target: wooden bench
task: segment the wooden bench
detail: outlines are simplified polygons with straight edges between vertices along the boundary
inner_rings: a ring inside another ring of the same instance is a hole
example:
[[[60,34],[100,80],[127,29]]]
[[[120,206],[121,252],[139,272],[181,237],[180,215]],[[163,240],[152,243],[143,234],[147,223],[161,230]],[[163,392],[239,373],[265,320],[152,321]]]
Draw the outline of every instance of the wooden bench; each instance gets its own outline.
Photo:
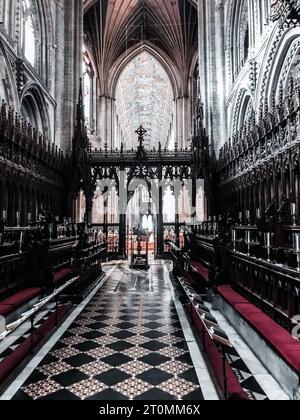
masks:
[[[173,278],[176,290],[180,289],[180,296],[185,292],[185,306],[192,322],[194,328],[202,344],[203,350],[206,355],[220,390],[225,393],[224,385],[223,366],[222,354],[217,344],[212,340],[207,331],[203,326],[203,321],[201,318],[204,314],[206,322],[216,326],[217,326],[217,322],[210,312],[210,309],[205,304],[201,297],[197,294],[196,290],[192,287],[191,283],[182,278]],[[246,393],[243,389],[232,369],[227,361],[226,362],[227,389],[226,391],[229,399],[245,400],[249,399]]]

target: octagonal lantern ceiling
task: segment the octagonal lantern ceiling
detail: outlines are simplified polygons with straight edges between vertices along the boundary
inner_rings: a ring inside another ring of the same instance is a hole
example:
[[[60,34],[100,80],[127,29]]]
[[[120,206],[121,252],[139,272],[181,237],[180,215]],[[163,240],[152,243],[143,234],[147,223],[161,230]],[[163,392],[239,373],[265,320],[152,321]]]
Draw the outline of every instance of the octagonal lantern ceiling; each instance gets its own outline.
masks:
[[[151,55],[147,52],[142,52],[126,66],[118,81],[116,92],[116,106],[124,142],[127,148],[133,147],[137,136],[135,132],[141,124],[147,131],[145,146],[148,148],[157,147],[160,141],[163,146],[167,146],[167,142],[170,137],[173,116],[174,100],[174,92],[169,78],[166,72],[160,63]]]

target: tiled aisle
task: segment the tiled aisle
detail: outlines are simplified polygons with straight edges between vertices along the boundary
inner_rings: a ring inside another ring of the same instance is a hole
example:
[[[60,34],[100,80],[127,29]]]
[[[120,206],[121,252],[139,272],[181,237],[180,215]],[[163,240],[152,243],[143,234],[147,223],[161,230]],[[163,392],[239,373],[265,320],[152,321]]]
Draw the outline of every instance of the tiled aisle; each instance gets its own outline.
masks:
[[[106,283],[90,302],[16,394],[13,399],[49,399],[54,400],[71,399],[118,400],[134,399],[147,400],[202,400],[203,397],[172,297],[169,280],[166,276],[161,262],[152,264],[149,273],[129,270],[127,265],[118,265]]]

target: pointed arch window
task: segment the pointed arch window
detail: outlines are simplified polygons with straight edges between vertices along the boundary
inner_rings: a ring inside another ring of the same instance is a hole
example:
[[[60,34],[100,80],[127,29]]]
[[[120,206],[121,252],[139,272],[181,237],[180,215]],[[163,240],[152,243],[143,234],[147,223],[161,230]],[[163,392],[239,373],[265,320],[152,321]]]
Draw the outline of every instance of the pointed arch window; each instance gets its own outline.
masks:
[[[93,117],[94,103],[94,98],[93,94],[94,88],[94,75],[93,71],[88,55],[87,51],[84,47],[83,52],[83,82],[84,104],[86,124],[89,133],[94,135],[95,131],[95,122]]]
[[[22,0],[22,48],[24,56],[29,63],[35,68],[36,62],[36,36],[34,16],[33,5],[31,0]]]

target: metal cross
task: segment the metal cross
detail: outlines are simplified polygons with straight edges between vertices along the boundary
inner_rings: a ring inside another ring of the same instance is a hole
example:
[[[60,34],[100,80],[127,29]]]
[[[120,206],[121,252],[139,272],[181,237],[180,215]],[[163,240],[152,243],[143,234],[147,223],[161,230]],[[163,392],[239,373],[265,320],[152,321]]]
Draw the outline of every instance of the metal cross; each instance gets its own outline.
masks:
[[[139,137],[138,138],[140,146],[141,147],[143,147],[143,143],[145,140],[145,136],[147,132],[148,131],[144,129],[143,126],[140,126],[138,130],[136,131],[136,135],[137,133]]]

